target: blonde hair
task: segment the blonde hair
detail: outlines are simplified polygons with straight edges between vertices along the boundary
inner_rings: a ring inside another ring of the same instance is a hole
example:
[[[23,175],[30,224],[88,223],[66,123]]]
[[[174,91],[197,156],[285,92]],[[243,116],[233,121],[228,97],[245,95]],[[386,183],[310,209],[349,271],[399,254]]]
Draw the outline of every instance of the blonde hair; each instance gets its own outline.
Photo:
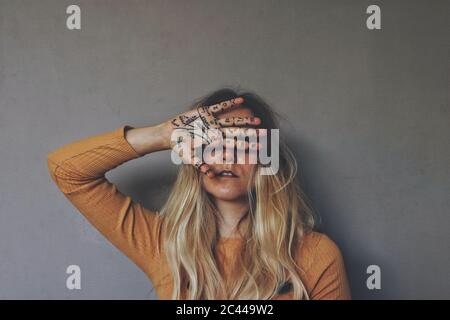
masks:
[[[290,282],[294,299],[308,299],[308,294],[299,274],[300,270],[297,253],[303,234],[312,229],[314,224],[313,210],[297,181],[297,163],[292,153],[284,142],[280,139],[280,166],[278,172],[272,175],[260,175],[261,165],[256,165],[252,181],[254,185],[249,185],[247,191],[250,210],[248,214],[249,224],[243,236],[244,240],[232,278],[226,284],[218,264],[215,251],[219,236],[217,224],[217,211],[210,197],[203,188],[200,173],[192,165],[181,165],[175,182],[167,200],[160,212],[162,220],[161,231],[164,243],[164,250],[172,272],[174,283],[172,299],[269,299],[278,294],[281,286]],[[219,102],[238,95],[231,89],[220,90],[209,96],[210,100]],[[252,93],[240,94],[248,102],[250,96],[266,113],[265,117],[274,117],[266,111],[271,111],[258,96]],[[204,105],[213,104],[207,99],[203,99]]]

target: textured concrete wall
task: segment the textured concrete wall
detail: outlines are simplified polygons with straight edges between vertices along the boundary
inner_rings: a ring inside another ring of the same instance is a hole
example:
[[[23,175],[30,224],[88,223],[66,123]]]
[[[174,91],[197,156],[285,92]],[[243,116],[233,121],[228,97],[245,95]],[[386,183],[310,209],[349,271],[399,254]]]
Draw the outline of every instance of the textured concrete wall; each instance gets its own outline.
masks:
[[[48,152],[73,140],[112,130],[124,124],[139,126],[156,124],[185,109],[195,98],[226,85],[253,90],[261,95],[286,117],[281,132],[287,134],[298,158],[303,186],[323,220],[322,230],[335,240],[343,252],[355,298],[450,298],[449,198],[450,174],[448,79],[449,1],[377,1],[382,11],[382,30],[366,29],[366,9],[371,1],[271,1],[267,0],[235,1],[0,1],[0,298],[135,298],[142,299],[157,298],[144,274],[93,229],[56,188],[47,173],[46,156]],[[160,207],[177,168],[167,161],[169,152],[161,152],[129,162],[107,174],[122,190],[152,209]],[[382,290],[372,292],[366,288],[366,267],[372,264],[380,265],[382,272]],[[82,289],[70,291],[65,287],[67,265],[78,264],[82,270]],[[81,8],[81,30],[67,30],[65,7],[77,3]]]

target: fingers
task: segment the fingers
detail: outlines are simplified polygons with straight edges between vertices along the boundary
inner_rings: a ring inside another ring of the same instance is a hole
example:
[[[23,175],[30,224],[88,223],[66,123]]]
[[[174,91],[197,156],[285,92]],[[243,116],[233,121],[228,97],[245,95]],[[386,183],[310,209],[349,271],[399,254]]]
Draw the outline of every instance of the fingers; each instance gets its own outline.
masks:
[[[218,151],[222,150],[223,151],[227,151],[242,150],[240,149],[247,150],[252,150],[256,151],[257,150],[262,149],[262,143],[254,141],[248,141],[237,138],[238,139],[232,138],[226,138],[222,140],[224,141],[215,141],[208,146],[211,150],[213,149]]]
[[[241,126],[246,125],[258,125],[261,123],[261,119],[257,117],[229,117],[231,118],[226,118],[218,119],[217,122],[219,124],[223,127]]]
[[[263,149],[263,144],[258,142],[250,142],[243,140],[237,140],[229,138],[224,140],[222,144],[216,146],[215,145],[213,151],[205,153],[204,160],[207,164],[221,164],[225,163],[244,164],[258,164],[258,150]]]
[[[210,178],[214,177],[214,172],[211,167],[207,164],[203,162],[199,161],[198,161],[199,159],[197,157],[197,162],[194,165],[198,170]]]
[[[219,129],[225,137],[251,137],[266,136],[267,134],[267,129],[263,129],[257,128],[259,129],[250,128],[230,127],[227,127]]]
[[[250,148],[256,150],[261,148],[263,144],[256,142],[250,142],[243,140],[236,140],[232,138],[228,138],[224,140],[224,145],[226,149],[230,150],[234,150],[235,146],[238,150],[241,149],[247,150]]]
[[[216,162],[209,162],[208,154],[215,159],[213,155],[218,154],[218,158],[223,158],[219,155],[222,151],[233,153],[237,150],[245,149],[245,154],[251,155],[256,154],[257,150],[263,149],[263,144],[265,141],[258,138],[267,135],[267,129],[258,128],[232,127],[226,127],[216,130],[212,130],[212,133],[208,133],[207,141],[203,136],[198,139],[185,130],[179,130],[173,131],[179,134],[172,137],[171,144],[173,150],[182,160],[183,164],[191,164],[201,172],[211,178],[215,176],[214,172],[209,165]],[[248,119],[245,121],[252,121]]]
[[[220,103],[212,105],[208,107],[207,107],[209,111],[214,113],[221,112],[225,110],[229,109],[240,104],[244,102],[244,100],[242,97],[238,97],[230,100],[220,102]]]
[[[189,148],[191,152],[185,152],[186,145],[180,144],[176,144],[172,146],[172,148],[180,157],[185,164],[190,164],[192,165],[201,172],[211,178],[214,177],[214,172],[210,166],[207,163],[203,162],[201,158],[196,155],[194,150],[190,146]]]

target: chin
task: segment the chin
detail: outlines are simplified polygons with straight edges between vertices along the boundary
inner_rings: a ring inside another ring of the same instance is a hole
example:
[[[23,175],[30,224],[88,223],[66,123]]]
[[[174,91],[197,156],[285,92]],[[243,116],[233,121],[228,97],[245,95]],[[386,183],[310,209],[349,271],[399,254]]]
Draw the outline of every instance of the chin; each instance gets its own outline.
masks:
[[[206,192],[216,199],[224,201],[232,201],[241,200],[241,199],[246,197],[248,195],[247,194],[246,190],[239,190],[226,188],[222,188],[218,187],[220,188],[205,188]]]
[[[215,198],[215,199],[225,201],[233,201],[242,200],[245,196],[245,194],[237,194],[239,195],[231,194],[226,194],[218,193],[220,194],[214,193],[216,194],[211,193],[209,194]]]
[[[215,177],[211,179],[203,177],[202,184],[206,192],[216,199],[226,201],[234,201],[241,200],[247,196],[247,188],[246,190],[247,181],[240,178],[225,178]]]
[[[244,191],[230,190],[206,190],[211,196],[219,200],[228,201],[233,201],[238,200],[244,198],[247,194],[248,193]]]

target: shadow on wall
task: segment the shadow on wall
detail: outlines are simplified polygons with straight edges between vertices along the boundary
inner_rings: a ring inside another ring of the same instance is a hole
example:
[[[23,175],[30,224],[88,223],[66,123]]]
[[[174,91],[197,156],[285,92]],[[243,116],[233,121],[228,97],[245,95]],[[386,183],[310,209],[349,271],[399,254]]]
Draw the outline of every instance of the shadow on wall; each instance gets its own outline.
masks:
[[[133,171],[132,174],[127,175],[126,179],[122,179],[121,186],[124,192],[125,193],[130,194],[135,202],[140,202],[144,207],[154,211],[158,211],[166,201],[172,186],[176,178],[176,169],[168,167],[164,169],[152,170],[144,170],[149,174],[143,174],[140,170]]]
[[[320,181],[314,175],[314,170],[308,170],[308,168],[313,168],[314,159],[323,158],[313,144],[307,142],[298,137],[288,137],[287,142],[296,158],[298,163],[298,178],[300,184],[312,205],[319,222],[316,228],[317,231],[327,234],[339,247],[343,256],[351,289],[352,299],[356,300],[361,299],[367,300],[384,299],[393,299],[397,298],[391,290],[384,288],[397,288],[395,275],[396,271],[389,261],[384,261],[383,257],[377,256],[369,246],[364,247],[364,241],[365,240],[360,236],[365,234],[364,230],[352,230],[351,224],[345,222],[341,217],[349,217],[346,219],[351,219],[352,214],[340,211],[338,203],[332,201],[337,197],[328,197],[325,201],[321,201],[320,194],[332,194],[335,187],[331,182],[314,189],[314,181]],[[367,267],[375,263],[381,268],[382,272],[381,290],[369,290],[367,286],[367,280],[370,274],[367,274]],[[327,166],[327,172],[331,172],[332,166]],[[358,238],[358,246],[354,245],[355,238]],[[384,282],[390,285],[383,286]]]

